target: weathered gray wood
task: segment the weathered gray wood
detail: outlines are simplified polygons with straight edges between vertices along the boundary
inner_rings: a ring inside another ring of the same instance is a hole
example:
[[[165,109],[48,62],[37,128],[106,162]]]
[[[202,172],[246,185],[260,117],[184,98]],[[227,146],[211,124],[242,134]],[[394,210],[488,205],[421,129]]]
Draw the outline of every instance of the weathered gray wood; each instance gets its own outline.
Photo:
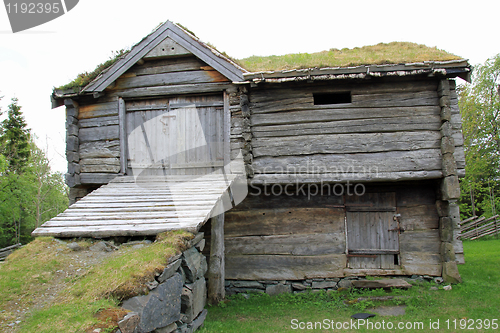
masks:
[[[409,150],[440,148],[441,136],[439,132],[425,131],[417,132],[372,133],[358,134],[343,134],[315,135],[292,137],[284,137],[279,140],[268,138],[252,139],[253,153],[255,157],[264,156],[279,156],[345,153],[343,154]]]
[[[415,205],[413,206],[399,207],[398,211],[401,215],[400,222],[401,220],[401,227],[406,231],[419,230],[434,229],[438,228],[439,221],[439,217],[436,210],[435,205]]]
[[[148,61],[146,66],[142,65],[135,65],[126,72],[126,75],[131,74],[135,74],[136,76],[145,75],[158,74],[172,72],[178,72],[198,70],[203,70],[207,65],[195,57],[182,57],[178,58],[174,58],[157,60],[156,61],[152,60]]]
[[[439,229],[427,229],[429,230],[413,231],[406,231],[400,235],[400,241],[401,253],[412,252],[425,252],[433,254],[440,254],[440,246]]]
[[[125,174],[127,170],[127,160],[128,156],[127,153],[128,149],[127,144],[126,116],[126,106],[124,100],[120,97],[118,101],[119,117],[119,130],[120,158],[119,163],[120,161],[120,167],[119,171],[121,174]]]
[[[120,156],[119,145],[119,140],[113,140],[111,141],[100,141],[88,142],[80,144],[79,151],[80,157],[81,159],[94,158],[115,158]]]
[[[439,116],[433,115],[427,115],[425,116],[403,117],[392,117],[369,119],[363,119],[339,121],[329,121],[268,126],[252,126],[252,133],[255,138],[268,137],[276,137],[327,134],[352,133],[375,132],[381,133],[384,132],[409,131],[428,130],[439,131],[441,124]]]
[[[362,108],[331,108],[331,107],[319,109],[315,107],[302,110],[291,109],[284,112],[280,112],[265,114],[253,114],[251,120],[253,126],[275,125],[288,124],[297,124],[315,122],[350,120],[359,119],[404,117],[427,116],[439,116],[441,109],[439,106],[409,106],[407,107]]]
[[[229,107],[229,98],[228,93],[224,90],[223,97],[224,108],[223,119],[223,155],[224,165],[229,165],[230,161],[230,142],[231,120],[231,115]]]
[[[424,149],[413,151],[393,151],[373,153],[362,153],[346,155],[338,154],[320,154],[300,156],[258,157],[254,159],[252,166],[256,174],[266,173],[293,174],[299,175],[304,174],[323,174],[328,173],[334,176],[336,175],[348,177],[364,174],[368,176],[375,176],[380,173],[389,172],[436,170],[441,171],[441,153],[439,148],[433,149]],[[393,162],[398,160],[398,164]]]
[[[171,56],[190,55],[191,53],[183,47],[170,38],[166,38],[150,51],[142,58],[146,60],[153,59],[161,57]]]
[[[197,71],[177,72],[138,76],[134,77],[129,77],[119,78],[116,82],[116,86],[112,89],[117,90],[135,88],[160,86],[169,85],[177,85],[201,83],[225,82],[229,81],[217,71],[205,71]]]
[[[352,95],[353,103],[345,103],[334,105],[314,105],[312,93],[309,97],[296,97],[285,100],[276,100],[272,101],[255,103],[255,102],[250,103],[250,107],[253,113],[257,114],[264,113],[274,113],[292,110],[329,109],[344,109],[367,108],[411,107],[422,106],[439,106],[439,100],[436,92],[422,92],[420,93],[407,93],[397,94],[389,93],[384,99],[381,95],[379,99],[370,95],[366,95],[366,99],[361,96]]]
[[[103,117],[91,118],[81,119],[79,122],[80,128],[95,127],[114,125],[118,125],[119,121],[117,116],[107,116]]]
[[[255,236],[290,235],[291,234],[313,234],[344,233],[344,216],[343,209],[339,208],[274,208],[272,209],[257,209],[246,211],[230,211],[226,213],[225,231],[226,237]]]
[[[85,105],[81,105],[79,108],[79,112],[78,119],[82,120],[83,119],[95,118],[99,117],[118,116],[118,108],[116,102],[108,102],[106,103],[95,104]]]
[[[79,163],[81,172],[86,172],[84,173],[91,172],[103,172],[118,173],[120,170],[120,163],[119,159],[115,158],[89,158],[87,159],[81,159]]]
[[[223,213],[216,216],[211,219],[210,256],[208,272],[208,302],[213,305],[217,304],[225,298],[225,255],[224,232],[224,213]]]
[[[182,229],[191,232],[197,232],[200,226],[192,227],[187,227],[182,223],[167,223],[163,224],[125,225],[114,225],[90,228],[86,226],[82,227],[55,227],[39,228],[33,231],[32,235],[37,237],[42,236],[67,237],[80,237],[84,234],[87,237],[102,238],[120,236],[141,236],[156,235],[165,231]]]
[[[312,255],[341,254],[345,253],[345,237],[343,232],[341,233],[296,234],[286,235],[254,236],[240,237],[226,237],[225,241],[226,255],[268,255],[272,254],[277,255]]]
[[[124,98],[133,98],[148,97],[161,96],[185,94],[191,94],[215,92],[221,92],[227,88],[231,86],[231,84],[222,82],[218,83],[192,84],[175,85],[171,86],[146,87],[144,88],[136,88],[124,90],[117,90],[116,92],[109,94],[112,96],[120,96]]]
[[[117,176],[119,175],[117,174],[103,173],[81,173],[80,176],[80,180],[81,184],[106,184]]]
[[[311,256],[264,255],[238,256],[226,256],[226,279],[247,280],[299,280],[313,278],[326,278],[343,277],[346,264],[346,256],[343,254],[331,254],[333,255]]]
[[[94,141],[119,140],[119,125],[113,125],[111,126],[96,127],[88,128],[81,128],[79,134],[79,138],[81,143]]]
[[[388,172],[366,173],[354,173],[347,176],[340,174],[277,174],[256,174],[252,179],[252,185],[273,184],[293,184],[297,183],[301,184],[337,182],[343,182],[350,181],[351,185],[355,181],[371,182],[384,181],[408,181],[428,179],[438,179],[442,178],[442,171],[432,170],[434,171],[406,171]]]

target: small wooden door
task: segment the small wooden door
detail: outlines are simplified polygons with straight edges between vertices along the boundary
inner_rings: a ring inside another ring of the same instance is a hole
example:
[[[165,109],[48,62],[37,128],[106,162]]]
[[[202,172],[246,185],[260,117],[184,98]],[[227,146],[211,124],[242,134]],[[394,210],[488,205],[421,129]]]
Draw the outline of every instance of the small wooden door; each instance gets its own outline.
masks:
[[[385,193],[366,193],[362,196],[346,196],[347,255],[349,268],[355,268],[392,269],[399,265],[399,224],[396,212],[396,201],[394,192],[387,192]]]
[[[200,175],[215,172],[224,165],[224,104],[222,95],[182,97],[126,102],[126,125],[128,152],[127,175]]]

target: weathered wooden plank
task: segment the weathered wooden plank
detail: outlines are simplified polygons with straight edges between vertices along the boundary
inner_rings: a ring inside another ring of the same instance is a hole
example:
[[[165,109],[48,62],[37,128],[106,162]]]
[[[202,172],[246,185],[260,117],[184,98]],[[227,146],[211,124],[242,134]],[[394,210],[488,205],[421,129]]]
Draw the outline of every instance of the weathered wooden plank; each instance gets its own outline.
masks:
[[[246,211],[230,211],[226,213],[225,230],[226,237],[279,235],[300,234],[337,233],[344,231],[344,214],[342,208],[272,208],[268,209],[258,209]]]
[[[431,230],[412,231],[408,231],[400,234],[400,241],[401,253],[410,252],[425,252],[433,254],[440,254],[440,245],[441,243],[438,229],[429,229]]]
[[[439,131],[441,124],[440,117],[436,115],[428,115],[424,116],[404,117],[393,117],[339,121],[316,122],[268,126],[252,126],[252,133],[255,138],[270,137],[281,137],[326,134],[355,133],[363,133],[376,132],[381,133],[386,132],[409,131],[427,130],[434,131]]]
[[[124,75],[133,74],[137,76],[144,75],[159,74],[163,73],[191,71],[204,69],[207,65],[197,58],[195,57],[180,57],[178,58],[165,59],[157,60],[149,60],[146,64],[142,65],[137,64],[131,67]]]
[[[112,97],[116,96],[120,96],[124,98],[137,98],[159,96],[186,94],[191,94],[215,92],[220,92],[232,86],[231,84],[223,82],[218,83],[191,84],[187,84],[166,86],[149,87],[120,90],[115,91],[110,94]]]
[[[375,177],[381,173],[390,172],[436,170],[441,170],[441,150],[436,148],[434,149],[424,149],[413,151],[394,151],[371,153],[362,153],[345,155],[339,154],[331,154],[327,155],[321,154],[301,156],[259,157],[255,158],[252,164],[253,169],[256,174],[271,173],[303,175],[308,174],[327,174],[341,178],[346,178],[359,176],[363,175]]]
[[[386,94],[386,98],[370,98],[374,95],[366,95],[366,99],[361,96],[352,95],[352,103],[348,103],[323,105],[314,105],[312,93],[307,97],[292,97],[285,100],[278,100],[265,102],[250,103],[250,107],[253,113],[257,114],[262,113],[274,113],[292,110],[309,110],[313,108],[318,109],[326,108],[331,109],[371,108],[407,107],[424,106],[434,106],[439,105],[439,100],[437,96],[437,92],[422,92],[416,93]]]
[[[104,117],[91,118],[81,119],[79,122],[80,128],[95,127],[114,125],[118,125],[119,121],[117,116],[102,116]]]
[[[200,83],[227,82],[228,79],[216,71],[205,71],[196,71],[176,72],[148,75],[144,75],[133,77],[123,77],[116,80],[116,84],[113,89],[117,90],[135,88],[169,85],[178,85]]]
[[[300,234],[282,235],[260,236],[236,237],[225,237],[226,255],[232,255],[311,255],[341,254],[345,253],[345,237],[344,233],[320,233],[316,234]]]
[[[88,142],[96,141],[117,140],[119,139],[119,125],[110,125],[112,126],[107,126],[87,128],[81,128],[79,132],[79,139],[81,143]]]
[[[120,156],[119,145],[119,141],[115,140],[109,141],[98,141],[81,143],[79,147],[79,153],[81,159],[95,158],[116,158]]]
[[[441,133],[434,131],[419,131],[417,132],[372,133],[356,134],[344,134],[312,135],[292,137],[284,137],[277,140],[270,138],[256,138],[252,140],[253,151],[254,157],[267,156],[280,156],[341,153],[345,154],[360,153],[425,149],[440,148],[441,140]]]
[[[117,174],[103,173],[81,173],[80,176],[80,180],[82,184],[106,184],[117,176],[119,175]]]
[[[168,204],[160,205],[151,205],[133,206],[125,205],[127,206],[116,204],[113,207],[105,204],[100,205],[96,207],[85,205],[72,206],[68,211],[74,214],[85,214],[108,213],[119,213],[152,212],[175,211],[181,208],[187,210],[201,210],[206,209],[210,210],[213,206],[213,204],[205,202],[204,204],[195,204],[199,202],[181,202],[181,205],[166,205]]]
[[[285,124],[296,124],[312,122],[338,121],[359,119],[404,117],[427,116],[439,116],[441,109],[438,105],[434,106],[419,106],[397,107],[373,108],[333,108],[329,107],[321,108],[313,107],[302,110],[291,109],[284,112],[279,112],[267,114],[253,114],[251,120],[252,126],[276,125]]]
[[[31,235],[36,236],[73,237],[79,237],[84,234],[90,237],[100,238],[118,236],[139,236],[156,235],[162,232],[172,230],[178,230],[180,229],[192,232],[197,232],[202,223],[191,222],[193,223],[174,223],[154,224],[132,225],[114,225],[90,227],[86,226],[82,227],[57,227],[37,228]]]
[[[207,274],[208,280],[208,300],[211,305],[219,304],[219,302],[225,298],[225,250],[224,227],[224,212],[212,218],[211,221],[210,250],[210,255],[209,266]]]
[[[226,279],[247,280],[299,280],[313,278],[325,278],[344,277],[343,271],[346,266],[346,259],[345,255],[337,255],[310,256],[264,255],[240,256],[232,256],[226,255]]]
[[[402,228],[406,231],[426,229],[438,229],[439,219],[435,205],[419,205],[415,206],[400,207],[398,210],[401,215],[400,219]]]
[[[202,220],[208,215],[209,210],[205,210],[203,211],[198,211],[188,212],[182,211],[180,212],[170,211],[154,213],[142,212],[138,212],[133,214],[127,213],[98,213],[94,215],[77,213],[73,214],[67,213],[63,213],[47,222],[47,226],[63,226],[69,222],[73,225],[94,225],[121,224],[161,223],[162,223],[172,219],[174,220],[178,218],[198,218]]]
[[[119,136],[120,154],[119,165],[120,167],[118,171],[122,174],[125,174],[127,170],[127,161],[128,157],[127,153],[128,149],[127,137],[126,120],[126,108],[125,101],[121,98],[119,98],[118,102],[119,116],[118,114],[119,122]]]
[[[303,85],[295,87],[291,86],[287,87],[269,87],[252,89],[251,94],[251,102],[258,103],[264,103],[281,99],[292,98],[296,97],[301,98],[311,96],[312,93],[320,93],[324,94],[328,93],[351,92],[351,96],[365,96],[369,95],[390,99],[395,95],[408,97],[421,96],[427,96],[421,94],[435,94],[437,97],[437,83],[429,81],[408,81],[406,82],[377,82],[364,82],[354,83],[344,82],[340,83],[332,82],[326,84],[318,83],[311,85]],[[360,97],[362,98],[369,99],[369,97]]]
[[[120,172],[120,166],[118,165],[102,164],[88,164],[80,167],[81,172],[90,173],[116,173]]]
[[[79,110],[78,119],[82,120],[83,119],[112,116],[118,116],[118,106],[116,102],[109,102],[107,103],[94,104],[86,105],[80,105]]]
[[[357,173],[349,174],[348,176],[340,174],[277,174],[255,174],[251,181],[253,186],[261,185],[265,184],[269,186],[273,184],[279,184],[283,185],[292,184],[313,184],[323,182],[324,184],[331,183],[340,182],[344,183],[350,181],[352,186],[353,182],[357,181],[366,183],[387,181],[391,182],[398,181],[409,181],[431,179],[439,179],[443,177],[442,171],[433,170],[431,171],[406,171],[388,172],[366,173]]]
[[[406,275],[405,271],[401,269],[357,269],[347,268],[345,269],[344,270],[344,275],[347,276],[395,276],[400,275],[398,276]]]

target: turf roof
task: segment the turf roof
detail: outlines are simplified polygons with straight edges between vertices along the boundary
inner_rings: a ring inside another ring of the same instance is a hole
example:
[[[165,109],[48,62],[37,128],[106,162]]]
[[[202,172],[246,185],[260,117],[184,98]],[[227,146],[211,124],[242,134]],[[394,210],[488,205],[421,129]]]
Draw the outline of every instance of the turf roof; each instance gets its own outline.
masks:
[[[302,53],[281,55],[263,56],[253,56],[238,60],[239,65],[251,72],[272,71],[277,71],[312,68],[343,67],[366,65],[401,64],[414,63],[428,61],[441,61],[458,60],[462,58],[435,47],[430,47],[420,44],[405,42],[392,42],[390,43],[380,43],[376,45],[357,47],[350,49],[334,49],[313,53]]]
[[[400,64],[414,63],[428,61],[441,61],[458,60],[463,58],[437,48],[409,42],[392,42],[390,43],[380,43],[376,45],[357,47],[350,49],[344,48],[340,50],[336,49],[312,53],[301,53],[281,55],[261,56],[253,56],[238,60],[232,59],[239,65],[250,72],[277,71],[312,68],[347,67],[365,65]],[[80,74],[76,79],[64,86],[60,87],[56,89],[66,89],[70,88],[83,87],[93,80],[97,75],[109,67],[121,57],[129,51],[123,50],[116,52],[114,57],[105,63],[99,65],[93,72]],[[209,46],[215,49],[212,45]]]

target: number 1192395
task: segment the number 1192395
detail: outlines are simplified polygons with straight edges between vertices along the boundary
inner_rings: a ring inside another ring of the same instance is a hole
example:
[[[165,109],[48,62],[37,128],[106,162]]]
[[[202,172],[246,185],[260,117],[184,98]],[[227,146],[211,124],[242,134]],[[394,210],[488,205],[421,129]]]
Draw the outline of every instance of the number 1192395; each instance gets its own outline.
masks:
[[[6,6],[8,14],[16,14],[20,13],[25,14],[31,14],[52,13],[56,14],[60,12],[61,8],[60,7],[61,4],[56,2],[57,3],[19,3],[7,3]]]
[[[444,322],[447,324],[447,329],[451,329],[474,330],[482,330],[480,329],[490,330],[488,329],[496,330],[499,328],[498,319],[475,319],[477,320],[471,319],[465,319],[458,319],[460,320],[455,319],[451,320],[449,319]]]

